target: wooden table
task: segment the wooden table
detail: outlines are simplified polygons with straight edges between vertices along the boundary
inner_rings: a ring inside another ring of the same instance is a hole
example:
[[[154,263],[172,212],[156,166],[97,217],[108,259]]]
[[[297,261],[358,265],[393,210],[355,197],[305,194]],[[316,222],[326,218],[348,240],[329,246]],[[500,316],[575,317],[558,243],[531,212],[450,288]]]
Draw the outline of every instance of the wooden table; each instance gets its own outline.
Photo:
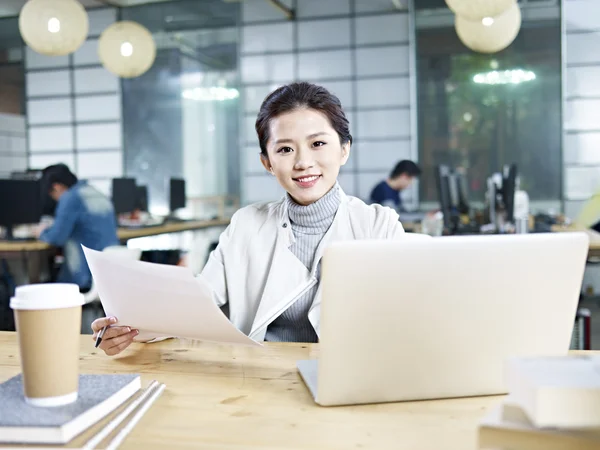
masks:
[[[499,402],[500,397],[489,397],[326,408],[316,406],[296,370],[296,360],[317,357],[318,346],[301,344],[268,344],[263,348],[221,346],[193,341],[170,340],[154,344],[134,344],[119,357],[112,358],[93,348],[91,335],[81,337],[81,373],[141,373],[143,386],[154,379],[166,384],[166,390],[137,425],[123,444],[121,449],[203,449],[220,450],[297,449],[310,450],[349,449],[472,450],[476,448],[476,431],[478,422],[488,409]],[[0,382],[20,372],[18,351],[15,333],[0,333]]]
[[[187,231],[191,231],[221,226],[228,226],[230,222],[230,219],[217,219],[213,220],[205,220],[178,222],[167,223],[163,225],[137,228],[118,228],[118,236],[120,240],[125,241],[129,239],[152,236],[163,234],[175,233]]]

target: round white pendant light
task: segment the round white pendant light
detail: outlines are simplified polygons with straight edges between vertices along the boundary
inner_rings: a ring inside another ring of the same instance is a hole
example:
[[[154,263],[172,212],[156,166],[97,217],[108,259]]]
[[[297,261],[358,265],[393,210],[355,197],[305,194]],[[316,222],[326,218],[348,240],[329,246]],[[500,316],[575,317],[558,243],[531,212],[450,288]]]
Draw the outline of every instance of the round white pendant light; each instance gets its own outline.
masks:
[[[517,0],[445,0],[449,8],[457,15],[469,20],[476,21],[481,20],[486,17],[492,18],[498,16],[517,4]]]
[[[136,22],[128,21],[121,21],[115,23],[107,28],[100,36],[98,47],[98,51],[100,60],[106,69],[118,76],[125,78],[131,78],[139,76],[146,72],[152,65],[156,56],[156,46],[153,38],[150,32],[144,27]]]
[[[78,49],[87,38],[89,26],[87,13],[78,0],[30,0],[22,7],[19,17],[19,28],[21,36],[27,45],[36,52],[44,55],[55,56],[66,55]]]
[[[469,48],[477,52],[484,53],[494,53],[502,50],[509,46],[514,40],[518,34],[521,24],[521,15],[520,8],[515,4],[501,15],[491,18],[486,18],[476,21],[471,21],[459,16],[455,16],[455,28],[458,36],[463,43]]]

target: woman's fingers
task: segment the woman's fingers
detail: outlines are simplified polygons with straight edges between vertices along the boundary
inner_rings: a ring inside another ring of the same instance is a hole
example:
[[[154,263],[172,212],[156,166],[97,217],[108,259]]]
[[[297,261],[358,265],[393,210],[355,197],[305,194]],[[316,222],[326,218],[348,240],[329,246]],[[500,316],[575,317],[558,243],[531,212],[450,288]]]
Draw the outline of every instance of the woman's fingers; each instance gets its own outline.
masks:
[[[125,326],[119,326],[117,327],[113,327],[107,328],[102,338],[103,342],[108,340],[122,335],[130,332],[132,328]],[[93,336],[94,340],[98,336],[98,332],[96,332]]]
[[[119,345],[120,346],[113,347],[105,351],[105,353],[109,356],[113,356],[118,354],[128,347],[133,341],[132,339],[131,339]]]
[[[114,317],[105,317],[94,320],[93,323],[92,321],[91,327],[95,334],[96,333],[98,332],[102,329],[107,326],[113,325],[117,323],[117,319]]]
[[[105,351],[106,355],[114,355],[119,353],[132,343],[135,336],[139,334],[139,330],[132,330],[128,332],[120,334],[118,336],[110,338],[106,340],[103,339],[102,343],[100,344],[100,348]]]

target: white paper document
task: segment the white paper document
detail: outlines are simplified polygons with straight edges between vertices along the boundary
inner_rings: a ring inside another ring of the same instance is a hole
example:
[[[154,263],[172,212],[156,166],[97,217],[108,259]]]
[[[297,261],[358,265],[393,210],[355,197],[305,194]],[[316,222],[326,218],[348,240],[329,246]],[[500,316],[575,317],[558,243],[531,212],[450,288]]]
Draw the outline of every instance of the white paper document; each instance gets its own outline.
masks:
[[[117,253],[100,252],[83,247],[84,252],[104,309],[107,315],[117,317],[119,324],[140,330],[140,335],[147,333],[155,336],[187,338],[213,342],[261,346],[261,344],[251,339],[235,327],[222,312],[213,300],[211,289],[204,280],[195,277],[188,268],[169,265],[156,264],[128,259]]]

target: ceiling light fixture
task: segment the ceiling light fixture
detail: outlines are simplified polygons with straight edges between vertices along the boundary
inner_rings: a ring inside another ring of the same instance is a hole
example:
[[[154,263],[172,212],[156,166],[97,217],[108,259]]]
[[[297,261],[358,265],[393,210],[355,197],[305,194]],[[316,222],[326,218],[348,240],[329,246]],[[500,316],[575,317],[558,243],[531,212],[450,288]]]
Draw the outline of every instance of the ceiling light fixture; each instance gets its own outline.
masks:
[[[19,28],[21,36],[27,45],[37,53],[50,56],[60,56],[72,53],[78,49],[87,38],[89,27],[88,16],[82,5],[76,0],[29,0],[22,8],[19,15]]]

